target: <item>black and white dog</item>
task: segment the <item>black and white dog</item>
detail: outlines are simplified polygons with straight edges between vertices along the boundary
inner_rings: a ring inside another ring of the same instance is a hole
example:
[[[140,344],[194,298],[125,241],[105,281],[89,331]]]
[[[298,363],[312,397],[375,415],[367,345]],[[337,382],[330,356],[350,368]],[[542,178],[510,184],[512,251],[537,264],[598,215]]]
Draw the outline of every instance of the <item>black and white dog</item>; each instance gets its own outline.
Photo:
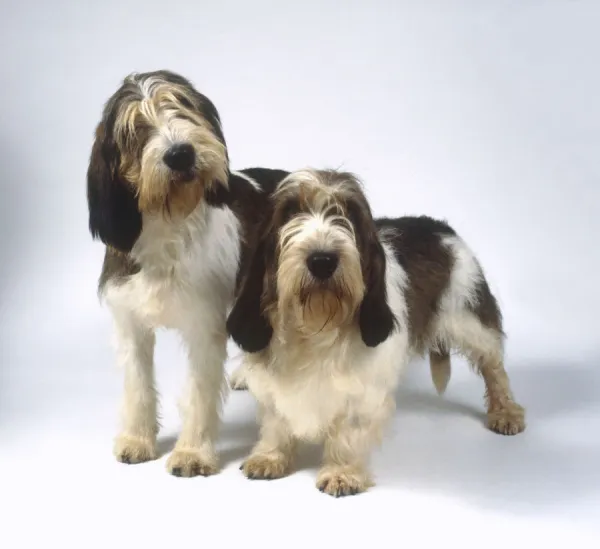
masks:
[[[402,371],[412,356],[429,353],[433,382],[442,394],[450,377],[450,352],[456,350],[465,355],[485,381],[489,429],[502,434],[514,435],[525,429],[524,409],[514,400],[504,365],[504,337],[501,312],[475,255],[448,224],[425,216],[375,220],[359,181],[354,175],[336,171],[306,169],[289,174],[270,195],[270,207],[242,277],[241,288],[227,322],[228,331],[246,354],[236,375],[238,386],[244,382],[259,402],[261,428],[260,439],[241,468],[250,479],[271,479],[287,475],[291,468],[296,440],[324,442],[323,462],[316,486],[335,497],[364,491],[372,484],[368,466],[369,457],[395,407],[395,393]]]
[[[97,127],[87,175],[87,189],[90,232],[107,246],[98,291],[111,310],[116,330],[117,353],[125,375],[122,429],[115,442],[115,455],[121,462],[134,463],[155,459],[158,422],[153,359],[156,329],[163,327],[177,330],[185,343],[189,357],[189,380],[183,407],[183,427],[167,468],[176,476],[210,475],[218,471],[218,461],[214,446],[225,384],[224,368],[227,338],[225,320],[236,289],[238,268],[253,240],[268,193],[287,172],[255,168],[232,173],[218,111],[209,99],[197,91],[188,80],[167,70],[129,75],[105,105],[101,121]]]

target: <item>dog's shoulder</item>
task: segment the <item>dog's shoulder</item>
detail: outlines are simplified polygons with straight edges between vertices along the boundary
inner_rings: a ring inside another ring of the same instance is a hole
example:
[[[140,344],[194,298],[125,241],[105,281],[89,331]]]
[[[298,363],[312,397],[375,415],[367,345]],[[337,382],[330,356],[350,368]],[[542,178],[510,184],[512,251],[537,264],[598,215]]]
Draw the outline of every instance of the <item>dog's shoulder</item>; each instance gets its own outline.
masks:
[[[449,267],[450,255],[443,241],[448,237],[458,236],[455,231],[446,221],[424,216],[408,216],[393,218],[382,217],[374,220],[381,239],[393,248],[395,258],[404,268],[409,270],[415,263],[419,264],[426,261],[442,262]]]
[[[282,180],[287,176],[288,172],[283,170],[263,168],[249,168],[238,171],[231,171],[229,179],[230,208],[243,224],[254,224],[260,221],[264,216],[269,198]]]
[[[102,292],[106,285],[109,281],[117,283],[121,281],[125,281],[127,278],[140,272],[141,266],[128,254],[121,252],[110,246],[106,246],[102,268],[98,284],[98,291]]]
[[[256,190],[259,190],[263,193],[269,195],[275,190],[277,186],[284,178],[288,176],[290,172],[284,170],[259,167],[252,167],[243,169],[237,172],[232,172],[232,175],[243,178],[244,179],[252,184]]]

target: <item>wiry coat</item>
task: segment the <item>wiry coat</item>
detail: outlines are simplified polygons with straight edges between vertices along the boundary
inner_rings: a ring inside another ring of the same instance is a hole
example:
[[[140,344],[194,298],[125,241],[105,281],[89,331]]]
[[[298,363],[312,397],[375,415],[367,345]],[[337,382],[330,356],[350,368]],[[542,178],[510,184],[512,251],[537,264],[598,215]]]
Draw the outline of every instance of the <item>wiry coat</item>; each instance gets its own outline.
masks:
[[[234,340],[247,352],[236,382],[245,382],[260,404],[261,438],[243,467],[249,478],[275,478],[290,471],[295,439],[325,442],[324,463],[317,480],[318,488],[336,496],[364,491],[371,483],[368,467],[369,450],[381,439],[383,427],[395,409],[395,392],[404,367],[412,356],[429,351],[435,386],[443,393],[450,374],[449,352],[455,349],[465,354],[485,379],[488,406],[488,426],[497,433],[514,434],[524,429],[523,409],[513,400],[503,362],[503,331],[500,311],[474,255],[458,235],[445,223],[424,216],[374,220],[356,179],[349,173],[309,170],[290,174],[272,195],[272,218],[257,241],[257,250],[227,323]]]

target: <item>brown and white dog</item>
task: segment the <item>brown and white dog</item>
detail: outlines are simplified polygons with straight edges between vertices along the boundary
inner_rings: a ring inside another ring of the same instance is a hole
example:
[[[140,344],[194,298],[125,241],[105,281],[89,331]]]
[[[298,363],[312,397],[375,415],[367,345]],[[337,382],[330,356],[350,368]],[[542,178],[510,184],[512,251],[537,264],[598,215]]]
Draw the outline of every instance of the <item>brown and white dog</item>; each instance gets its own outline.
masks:
[[[233,300],[239,265],[243,262],[270,191],[287,172],[259,168],[230,172],[227,150],[218,112],[210,100],[196,90],[186,78],[166,70],[129,75],[107,102],[96,130],[87,176],[87,190],[90,232],[107,246],[99,286],[100,295],[110,308],[116,329],[117,354],[125,374],[123,425],[115,445],[116,458],[122,462],[137,463],[155,458],[158,422],[153,360],[156,328],[176,329],[184,340],[189,358],[188,390],[183,406],[183,427],[175,448],[167,463],[170,472],[179,476],[209,475],[217,471],[218,461],[214,446],[225,382],[224,371],[227,338],[225,319]]]
[[[317,482],[317,488],[336,497],[361,492],[372,484],[368,463],[371,450],[380,440],[383,428],[395,409],[395,392],[403,369],[411,357],[429,352],[433,380],[440,394],[444,391],[450,375],[450,351],[461,351],[485,379],[489,429],[509,436],[525,429],[524,409],[514,401],[503,362],[502,316],[475,255],[448,224],[424,216],[374,220],[358,180],[351,174],[334,171],[302,170],[286,176],[272,195],[272,213],[258,237],[254,254],[243,277],[240,293],[228,318],[228,331],[244,352],[244,362],[236,374],[238,385],[245,383],[258,401],[261,426],[260,439],[241,468],[249,479],[276,479],[291,471],[295,440],[324,441],[324,458]]]

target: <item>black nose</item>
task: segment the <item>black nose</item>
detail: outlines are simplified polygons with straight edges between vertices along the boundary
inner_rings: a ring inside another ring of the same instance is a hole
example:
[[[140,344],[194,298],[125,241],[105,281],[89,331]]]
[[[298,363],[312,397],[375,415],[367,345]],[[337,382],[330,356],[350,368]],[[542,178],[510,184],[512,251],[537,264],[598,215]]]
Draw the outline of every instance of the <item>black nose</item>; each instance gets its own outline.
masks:
[[[337,254],[333,252],[315,252],[307,257],[307,266],[312,275],[321,280],[325,280],[331,277],[335,271],[338,265],[339,259]]]
[[[191,169],[195,162],[195,154],[192,145],[185,143],[178,143],[169,148],[164,155],[163,160],[168,167],[175,171],[187,171]]]

